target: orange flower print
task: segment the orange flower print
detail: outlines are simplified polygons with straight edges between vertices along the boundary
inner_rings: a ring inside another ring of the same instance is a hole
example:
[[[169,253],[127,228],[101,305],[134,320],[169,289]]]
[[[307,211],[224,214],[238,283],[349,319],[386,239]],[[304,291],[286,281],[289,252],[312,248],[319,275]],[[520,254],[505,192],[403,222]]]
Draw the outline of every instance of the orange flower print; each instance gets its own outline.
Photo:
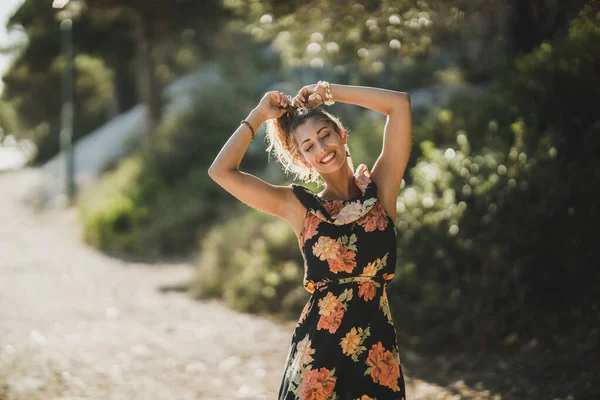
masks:
[[[343,203],[336,201],[332,201],[334,202],[327,202],[323,205],[324,207],[330,215],[332,217],[334,217],[343,207]]]
[[[336,332],[341,324],[345,311],[343,304],[340,302],[336,302],[334,305],[334,309],[328,315],[322,314],[319,320],[317,325],[317,329],[324,329],[328,331],[332,334]]]
[[[354,327],[341,339],[340,344],[343,353],[351,358],[355,362],[359,361],[359,356],[368,349],[363,345],[364,340],[370,335],[370,326],[365,328],[359,327]]]
[[[340,342],[342,350],[345,355],[351,356],[355,354],[361,341],[361,337],[358,333],[355,327],[353,327]]]
[[[319,310],[319,314],[328,316],[334,311],[336,306],[339,301],[337,297],[331,292],[327,292],[326,296],[318,301]]]
[[[394,391],[399,391],[398,379],[400,378],[400,368],[392,352],[388,351],[384,349],[381,342],[375,343],[369,353],[366,362],[369,367],[365,375],[370,372],[370,375],[374,382],[390,388]]]
[[[313,254],[317,257],[322,261],[330,259],[337,258],[338,250],[339,243],[333,239],[329,237],[325,236],[321,236],[318,240],[313,246]]]
[[[335,333],[340,325],[344,315],[345,309],[341,301],[339,301],[337,297],[328,291],[327,295],[318,301],[320,318],[317,325],[317,329],[323,329],[327,330],[331,333]]]
[[[330,371],[325,368],[320,368],[317,370],[312,370],[308,369],[303,373],[301,386],[298,393],[299,399],[304,400],[327,400],[332,395],[335,387],[337,378],[332,375],[334,370]]]
[[[388,222],[384,209],[381,202],[377,202],[373,208],[364,216],[357,221],[358,225],[363,226],[366,232],[371,232],[377,230],[383,231],[386,229]]]
[[[389,281],[390,281],[394,278],[395,274],[393,273],[384,273],[383,276],[384,280]]]
[[[308,239],[313,237],[318,231],[317,230],[318,225],[321,223],[321,219],[312,213],[309,213],[306,219],[304,229],[301,239],[302,246]]]
[[[380,258],[375,261],[367,264],[367,265],[363,270],[363,272],[359,275],[362,276],[368,276],[370,277],[375,276],[379,268],[378,267],[380,263]]]
[[[377,283],[374,281],[368,281],[360,284],[359,289],[358,296],[362,298],[366,301],[372,300],[375,296],[377,287]]]
[[[356,253],[345,246],[341,244],[338,247],[338,253],[336,258],[328,259],[328,263],[330,271],[336,274],[340,272],[346,272],[351,273],[356,266],[356,262],[355,259]]]

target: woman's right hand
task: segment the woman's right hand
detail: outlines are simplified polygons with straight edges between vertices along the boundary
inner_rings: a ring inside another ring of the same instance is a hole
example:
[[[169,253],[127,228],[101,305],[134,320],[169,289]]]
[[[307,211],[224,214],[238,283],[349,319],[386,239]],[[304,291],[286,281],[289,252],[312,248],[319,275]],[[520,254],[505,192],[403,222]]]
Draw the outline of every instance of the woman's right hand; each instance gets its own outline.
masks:
[[[276,91],[270,91],[265,94],[259,103],[257,107],[257,111],[262,115],[265,120],[273,119],[274,118],[278,118],[285,113],[287,107],[291,106],[291,98],[282,92]]]

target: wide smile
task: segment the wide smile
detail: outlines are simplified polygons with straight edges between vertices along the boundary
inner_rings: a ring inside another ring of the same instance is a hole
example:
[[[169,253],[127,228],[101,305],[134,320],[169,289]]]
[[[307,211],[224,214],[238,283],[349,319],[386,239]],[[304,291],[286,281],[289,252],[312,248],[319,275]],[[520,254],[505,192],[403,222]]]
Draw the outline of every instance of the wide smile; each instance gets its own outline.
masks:
[[[332,161],[335,157],[335,150],[333,151],[323,158],[321,159],[320,163],[323,164],[327,164]]]

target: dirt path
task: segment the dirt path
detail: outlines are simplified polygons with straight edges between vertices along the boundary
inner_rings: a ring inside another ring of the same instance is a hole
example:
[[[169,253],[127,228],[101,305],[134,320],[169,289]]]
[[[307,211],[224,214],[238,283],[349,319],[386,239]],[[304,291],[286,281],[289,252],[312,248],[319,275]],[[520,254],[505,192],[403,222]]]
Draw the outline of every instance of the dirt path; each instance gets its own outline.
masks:
[[[0,400],[66,399],[275,399],[294,322],[286,323],[233,311],[216,301],[194,301],[187,294],[156,290],[162,286],[184,282],[193,276],[193,267],[187,263],[149,264],[126,262],[103,254],[85,245],[80,238],[77,209],[55,210],[38,213],[21,203],[22,197],[38,178],[36,168],[0,174]],[[412,400],[437,399],[500,399],[482,388],[475,390],[459,381],[445,388],[407,376],[407,397]]]

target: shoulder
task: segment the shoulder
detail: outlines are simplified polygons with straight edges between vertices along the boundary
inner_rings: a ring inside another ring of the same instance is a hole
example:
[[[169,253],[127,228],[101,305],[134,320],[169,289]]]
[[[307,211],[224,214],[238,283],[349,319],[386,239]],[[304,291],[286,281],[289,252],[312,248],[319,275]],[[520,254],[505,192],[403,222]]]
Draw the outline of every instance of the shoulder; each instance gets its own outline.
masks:
[[[303,228],[306,216],[309,211],[312,207],[311,193],[310,189],[298,184],[290,184],[287,188],[287,192],[289,197],[288,202],[289,203],[287,220],[298,237]]]

